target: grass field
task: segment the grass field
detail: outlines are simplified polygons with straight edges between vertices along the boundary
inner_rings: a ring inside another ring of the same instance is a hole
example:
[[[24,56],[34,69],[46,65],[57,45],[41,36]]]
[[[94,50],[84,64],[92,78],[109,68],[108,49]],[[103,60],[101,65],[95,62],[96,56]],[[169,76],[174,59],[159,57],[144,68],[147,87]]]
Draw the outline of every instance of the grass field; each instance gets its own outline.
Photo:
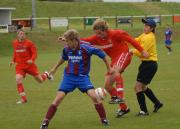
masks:
[[[109,96],[104,102],[111,125],[108,129],[151,129],[152,127],[155,129],[179,129],[180,104],[179,99],[180,99],[179,92],[180,91],[179,86],[180,82],[179,77],[179,68],[180,64],[179,60],[180,48],[180,44],[176,42],[173,45],[174,51],[172,55],[168,56],[164,47],[163,44],[158,44],[159,56],[159,70],[150,87],[155,91],[164,104],[164,108],[157,113],[152,113],[153,105],[147,100],[150,113],[150,116],[141,118],[134,117],[138,111],[138,107],[134,92],[133,87],[135,80],[138,64],[140,63],[135,57],[132,63],[129,67],[124,74],[125,82],[126,95],[126,99],[131,109],[131,112],[123,118],[115,118],[115,112],[117,108],[117,105],[111,105],[107,104]],[[55,95],[56,90],[60,80],[62,76],[63,67],[59,69],[55,77],[55,80],[51,82],[48,81],[43,84],[38,84],[34,81],[32,77],[28,76],[27,77],[24,82],[26,88],[26,92],[28,96],[28,103],[24,105],[16,105],[15,103],[18,98],[16,91],[16,87],[14,77],[14,69],[8,67],[8,63],[11,57],[7,56],[1,58],[0,65],[1,76],[0,87],[1,88],[0,95],[1,100],[0,103],[0,119],[1,117],[0,126],[1,129],[35,129],[39,128],[39,126],[45,114],[48,107]],[[55,129],[59,128],[64,129],[103,129],[98,121],[98,117],[90,100],[86,95],[82,94],[77,90],[71,94],[70,93],[60,107],[49,128],[50,129]],[[105,69],[106,68],[102,67],[103,63],[97,58],[93,58],[92,65],[91,78],[97,88],[103,86],[104,75],[105,73]],[[48,69],[54,64],[58,58],[59,54],[57,53],[41,54],[40,53],[37,63],[41,71]],[[99,67],[101,66],[101,70]]]
[[[180,57],[179,59],[180,51],[180,28],[178,24],[173,27],[174,34],[173,37],[173,51],[172,55],[167,55],[167,51],[163,43],[163,35],[165,27],[164,25],[158,26],[156,35],[159,59],[159,69],[150,87],[154,90],[157,95],[164,104],[164,107],[157,113],[152,113],[153,107],[152,103],[146,98],[150,116],[146,117],[135,117],[135,115],[139,110],[134,90],[134,85],[136,77],[138,66],[140,62],[135,56],[131,64],[123,75],[124,75],[126,99],[131,111],[131,112],[122,118],[115,118],[115,112],[119,106],[115,105],[110,105],[106,102],[110,99],[109,95],[104,102],[105,107],[107,111],[107,115],[111,125],[106,128],[111,129],[180,129],[180,124],[179,120],[180,112],[180,86],[179,88],[180,82],[179,76],[180,70]],[[1,73],[0,78],[0,129],[38,129],[47,110],[49,105],[54,98],[60,79],[61,81],[64,66],[62,66],[56,74],[54,81],[47,81],[42,84],[38,84],[31,76],[27,76],[24,82],[25,88],[28,98],[28,103],[23,105],[16,105],[16,101],[19,97],[16,90],[15,77],[15,72],[14,67],[10,68],[8,65],[11,60],[12,49],[11,46],[11,41],[16,35],[14,32],[9,34],[0,34],[0,69]],[[166,14],[176,13],[180,13],[180,4],[174,3],[170,4],[166,3],[161,4],[159,3],[129,3],[117,4],[109,3],[111,4],[97,3],[55,3],[41,2],[37,1],[37,7],[38,5],[37,13],[39,17],[50,16],[83,16],[89,14],[93,16],[106,15],[117,15],[121,14],[126,15],[133,15],[155,14],[158,12]],[[85,94],[81,94],[78,90],[68,95],[59,108],[48,129],[105,129],[99,122],[97,114],[89,98]],[[48,32],[50,31],[28,31],[28,37],[35,42],[38,48],[38,55],[37,64],[42,72],[51,68],[57,61],[59,57],[59,53],[62,48],[55,41],[58,35],[62,33],[62,31]],[[19,17],[28,17],[31,13],[30,0],[4,0],[0,2],[0,6],[13,6],[17,8],[13,16],[14,18]],[[105,68],[103,62],[97,58],[93,56],[91,71],[91,79],[95,86],[96,87],[102,87],[104,83]],[[134,36],[140,34],[142,30],[141,26],[133,28],[127,27],[122,28],[124,29]],[[90,29],[86,31],[79,29],[81,36],[86,36],[93,33]],[[145,6],[146,5],[154,9],[152,10],[145,8]],[[90,11],[93,8],[99,8],[94,12]],[[104,11],[105,7],[113,12]],[[50,10],[47,13],[44,7],[46,7]],[[88,9],[84,11],[80,10],[86,8]],[[25,6],[21,6],[22,3]],[[129,11],[128,8],[132,8]]]

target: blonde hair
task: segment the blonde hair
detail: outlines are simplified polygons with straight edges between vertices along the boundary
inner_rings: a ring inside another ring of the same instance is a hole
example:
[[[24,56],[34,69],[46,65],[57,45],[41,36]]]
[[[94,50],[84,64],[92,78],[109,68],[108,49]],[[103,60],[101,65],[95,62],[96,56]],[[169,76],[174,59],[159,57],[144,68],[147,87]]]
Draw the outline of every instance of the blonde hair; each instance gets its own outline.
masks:
[[[96,19],[94,23],[93,24],[93,30],[102,30],[103,31],[108,30],[108,25],[106,21],[102,19]]]
[[[67,30],[63,35],[64,38],[67,39],[71,40],[71,41],[75,39],[78,40],[79,40],[79,33],[74,29],[69,29],[71,30]]]

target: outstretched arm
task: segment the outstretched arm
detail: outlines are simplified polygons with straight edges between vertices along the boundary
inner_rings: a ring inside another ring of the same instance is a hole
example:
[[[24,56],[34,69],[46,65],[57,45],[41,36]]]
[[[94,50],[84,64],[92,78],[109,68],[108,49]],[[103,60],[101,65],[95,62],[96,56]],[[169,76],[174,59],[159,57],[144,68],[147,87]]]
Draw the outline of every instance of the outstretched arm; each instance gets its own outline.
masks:
[[[103,60],[105,64],[107,69],[107,73],[110,73],[108,74],[112,73],[111,68],[109,62],[107,58],[107,57],[106,55],[103,59]]]
[[[53,68],[51,68],[51,70],[49,72],[50,75],[54,75],[55,73],[61,64],[62,65],[65,61],[65,60],[61,58]]]

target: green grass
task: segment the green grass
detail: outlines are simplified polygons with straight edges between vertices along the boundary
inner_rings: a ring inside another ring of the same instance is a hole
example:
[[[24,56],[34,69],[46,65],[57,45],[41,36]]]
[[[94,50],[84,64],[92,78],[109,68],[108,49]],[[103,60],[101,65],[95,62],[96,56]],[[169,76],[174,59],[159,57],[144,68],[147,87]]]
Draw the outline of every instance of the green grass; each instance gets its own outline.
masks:
[[[180,48],[180,44],[176,42],[173,45],[173,49],[174,51],[172,55],[168,56],[165,48],[163,44],[161,43],[158,44],[159,62],[159,69],[150,87],[152,88],[157,95],[163,102],[165,106],[157,113],[152,113],[153,107],[152,103],[147,99],[148,108],[150,112],[150,116],[141,118],[134,117],[138,110],[138,106],[133,88],[135,81],[137,70],[138,65],[140,62],[135,58],[124,74],[126,94],[126,99],[131,110],[129,114],[122,118],[115,118],[115,112],[117,108],[117,105],[111,105],[107,104],[109,97],[104,101],[105,108],[106,108],[108,117],[111,123],[110,129],[120,129],[118,128],[127,129],[151,129],[152,127],[155,129],[179,129],[180,101],[179,103],[180,96],[178,95],[180,90],[179,87],[180,81],[178,75],[180,71],[179,68],[180,64],[179,60]],[[55,96],[56,90],[58,86],[60,79],[61,81],[64,66],[61,67],[57,73],[54,81],[50,82],[48,81],[42,84],[39,84],[35,82],[32,77],[28,76],[24,81],[26,92],[29,100],[27,104],[23,105],[16,105],[15,102],[18,98],[16,91],[16,86],[14,78],[14,68],[9,68],[7,63],[11,60],[9,56],[1,57],[0,66],[1,75],[0,88],[1,88],[0,95],[1,100],[0,102],[1,122],[0,120],[1,129],[35,129],[39,128],[39,126],[46,112],[49,105],[52,101]],[[69,94],[60,107],[51,124],[48,129],[55,129],[59,128],[66,129],[103,129],[98,120],[98,116],[89,98],[84,94],[82,94],[77,90],[71,94]],[[104,64],[97,58],[93,58],[92,62],[91,79],[96,87],[102,87],[104,82],[105,67],[103,67]],[[39,57],[37,61],[40,71],[44,71],[52,67],[56,62],[59,56],[59,52],[55,53],[47,53],[39,54]],[[99,68],[101,65],[101,69]]]
[[[127,15],[147,15],[152,14],[150,15],[159,14],[167,14],[180,13],[180,4],[178,3],[153,3],[149,2],[141,3],[113,3],[93,2],[45,2],[41,2],[37,0],[36,1],[36,16],[39,17],[47,17],[51,16],[58,17],[69,16],[73,17],[80,16],[106,16]],[[9,7],[16,7],[16,9],[13,13],[13,18],[15,18],[30,17],[32,13],[31,10],[31,0],[15,0],[17,1],[11,0],[4,0],[0,2],[1,7],[5,6]]]

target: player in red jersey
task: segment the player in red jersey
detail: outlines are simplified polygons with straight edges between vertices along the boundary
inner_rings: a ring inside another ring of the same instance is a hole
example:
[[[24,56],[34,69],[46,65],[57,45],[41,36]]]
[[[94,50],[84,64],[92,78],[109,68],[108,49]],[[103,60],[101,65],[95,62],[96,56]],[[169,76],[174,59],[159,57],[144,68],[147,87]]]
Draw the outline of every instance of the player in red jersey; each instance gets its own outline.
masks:
[[[13,47],[14,51],[12,60],[10,64],[11,67],[14,64],[16,64],[16,78],[17,88],[18,92],[21,97],[21,100],[17,102],[17,104],[24,103],[28,102],[27,101],[27,98],[25,93],[23,84],[22,84],[24,77],[25,79],[26,74],[28,74],[32,75],[35,79],[37,81],[40,83],[41,83],[47,79],[47,78],[52,79],[52,76],[49,76],[48,72],[46,72],[42,74],[40,74],[38,69],[35,63],[35,60],[37,56],[37,50],[33,42],[26,38],[26,35],[24,31],[20,30],[17,34],[17,40],[16,38],[13,42]]]
[[[98,19],[94,22],[93,26],[93,30],[95,34],[87,38],[82,38],[80,39],[91,43],[95,46],[105,51],[107,55],[111,58],[111,65],[113,73],[114,74],[109,74],[107,73],[105,80],[105,87],[108,92],[111,96],[111,100],[108,102],[111,104],[119,103],[119,108],[117,113],[117,117],[120,117],[124,115],[130,111],[130,110],[124,100],[124,88],[123,79],[121,74],[130,63],[131,61],[131,56],[132,56],[129,51],[128,43],[132,45],[135,48],[140,51],[143,57],[147,58],[149,55],[128,33],[122,30],[115,30],[109,29],[107,24],[105,20],[100,19]],[[113,87],[114,82],[116,84],[116,88]]]

